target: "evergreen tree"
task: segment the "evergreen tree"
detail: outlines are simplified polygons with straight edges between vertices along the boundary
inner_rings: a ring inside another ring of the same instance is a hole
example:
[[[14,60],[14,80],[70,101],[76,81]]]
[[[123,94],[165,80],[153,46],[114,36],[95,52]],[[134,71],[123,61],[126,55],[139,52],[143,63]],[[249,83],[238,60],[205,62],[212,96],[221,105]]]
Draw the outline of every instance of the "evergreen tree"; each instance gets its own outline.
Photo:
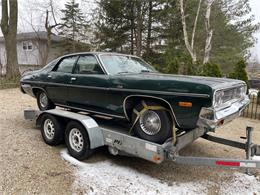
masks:
[[[207,63],[203,65],[202,75],[204,76],[215,77],[222,77],[222,75],[220,67],[218,64],[208,63]]]
[[[65,5],[65,9],[60,10],[63,14],[63,16],[61,19],[61,26],[59,27],[60,31],[60,35],[64,36],[66,39],[64,43],[65,49],[69,52],[75,52],[76,50],[83,49],[86,47],[88,48],[88,45],[83,42],[87,40],[85,34],[87,31],[88,26],[82,12],[79,7],[79,4],[74,1],[76,0],[70,0]]]
[[[246,70],[246,64],[245,60],[240,60],[235,66],[233,71],[229,76],[230,78],[242,80],[246,82],[247,86],[249,86],[248,78]]]

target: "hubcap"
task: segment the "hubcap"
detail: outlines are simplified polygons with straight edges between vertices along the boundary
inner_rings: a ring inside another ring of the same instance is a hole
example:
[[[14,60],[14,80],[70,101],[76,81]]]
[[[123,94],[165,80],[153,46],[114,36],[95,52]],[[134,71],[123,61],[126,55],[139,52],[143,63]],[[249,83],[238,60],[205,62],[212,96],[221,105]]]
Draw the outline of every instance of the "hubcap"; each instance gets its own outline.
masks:
[[[47,95],[43,92],[41,93],[39,98],[41,107],[43,107],[43,108],[47,106],[48,104],[48,99]]]
[[[46,137],[51,140],[54,138],[55,128],[54,129],[54,124],[50,119],[46,119],[48,120],[45,120],[44,125],[44,132]]]
[[[159,115],[155,112],[151,110],[146,110],[141,116],[139,121],[141,129],[143,130],[143,132],[149,135],[154,135],[158,133],[160,131],[161,127],[161,121]]]
[[[83,149],[84,141],[82,133],[76,128],[74,128],[70,131],[69,136],[69,143],[73,150],[78,151],[76,152],[80,152]]]

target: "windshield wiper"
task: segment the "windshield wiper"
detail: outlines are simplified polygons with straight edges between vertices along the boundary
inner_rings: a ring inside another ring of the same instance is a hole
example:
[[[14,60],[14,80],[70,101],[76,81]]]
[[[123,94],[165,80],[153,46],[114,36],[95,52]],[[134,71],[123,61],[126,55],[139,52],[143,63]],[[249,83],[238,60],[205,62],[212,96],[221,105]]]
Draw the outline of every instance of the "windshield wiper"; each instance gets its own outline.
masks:
[[[147,70],[141,70],[140,74],[141,73],[151,72],[153,71]]]
[[[121,72],[116,73],[119,74],[123,74],[132,73],[127,71],[123,71]]]

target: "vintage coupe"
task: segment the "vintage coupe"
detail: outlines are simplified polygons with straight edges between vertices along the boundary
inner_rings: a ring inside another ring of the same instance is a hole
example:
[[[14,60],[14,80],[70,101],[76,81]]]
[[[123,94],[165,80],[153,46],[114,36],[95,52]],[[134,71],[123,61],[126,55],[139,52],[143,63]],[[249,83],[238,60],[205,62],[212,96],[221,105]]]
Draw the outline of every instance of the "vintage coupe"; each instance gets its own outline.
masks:
[[[57,106],[70,109],[74,111],[87,111],[85,112],[127,120],[133,124],[133,132],[137,136],[150,141],[158,143],[162,143],[168,138],[172,136],[172,131],[173,127],[182,130],[190,130],[198,127],[213,130],[217,127],[238,117],[243,109],[248,105],[249,100],[246,94],[247,88],[245,82],[238,80],[192,76],[162,74],[158,72],[151,66],[141,59],[135,56],[115,53],[96,52],[92,53],[77,53],[63,56],[53,61],[40,70],[26,73],[21,77],[21,91],[37,98],[38,107],[41,110],[53,109]]]

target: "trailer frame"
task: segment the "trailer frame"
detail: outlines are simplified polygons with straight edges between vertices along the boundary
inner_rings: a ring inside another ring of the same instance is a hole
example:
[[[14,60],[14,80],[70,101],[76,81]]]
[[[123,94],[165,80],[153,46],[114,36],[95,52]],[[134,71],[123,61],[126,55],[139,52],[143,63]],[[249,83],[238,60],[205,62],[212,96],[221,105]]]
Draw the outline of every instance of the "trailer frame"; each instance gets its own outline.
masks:
[[[197,128],[186,132],[184,131],[178,131],[176,142],[174,144],[172,138],[167,139],[164,144],[153,143],[136,137],[130,134],[128,130],[115,124],[114,125],[98,124],[97,120],[83,113],[79,113],[63,109],[56,109],[44,111],[40,111],[32,109],[28,109],[24,111],[24,118],[28,120],[32,120],[36,121],[36,125],[40,127],[42,116],[47,114],[64,119],[67,121],[77,121],[83,125],[89,137],[90,145],[90,149],[94,149],[103,146],[108,146],[109,152],[113,155],[125,155],[137,157],[159,164],[165,161],[171,161],[180,164],[206,166],[225,167],[238,168],[246,168],[246,171],[249,175],[249,168],[255,168],[260,169],[260,161],[256,160],[252,160],[252,156],[260,156],[260,145],[254,144],[252,140],[253,127],[246,127],[246,142],[244,143],[214,136],[208,134],[209,130],[202,128]],[[239,159],[219,158],[205,157],[183,156],[179,155],[179,151],[198,138],[201,137],[207,140],[232,147],[244,150],[246,154],[246,159]]]

